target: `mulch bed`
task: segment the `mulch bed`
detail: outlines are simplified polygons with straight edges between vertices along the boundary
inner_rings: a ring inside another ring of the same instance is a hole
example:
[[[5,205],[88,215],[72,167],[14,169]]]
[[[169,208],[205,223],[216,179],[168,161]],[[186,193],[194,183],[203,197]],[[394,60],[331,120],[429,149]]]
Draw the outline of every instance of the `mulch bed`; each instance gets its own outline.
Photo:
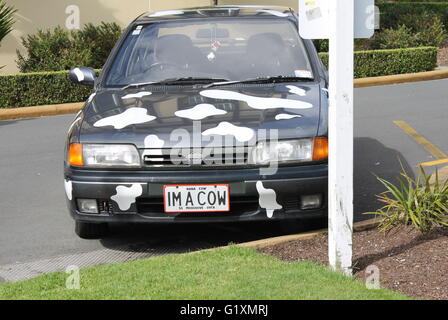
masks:
[[[365,268],[373,264],[380,269],[380,282],[382,287],[399,291],[411,297],[423,299],[448,299],[448,228],[439,228],[426,235],[422,235],[410,227],[403,227],[402,229],[386,235],[375,230],[371,230],[354,233],[353,242],[353,256],[355,277],[363,281],[367,278]],[[305,260],[327,265],[328,261],[327,254],[328,246],[327,235],[322,235],[310,240],[304,240],[294,241],[261,249],[262,253],[273,256],[281,260],[288,262],[304,261]]]

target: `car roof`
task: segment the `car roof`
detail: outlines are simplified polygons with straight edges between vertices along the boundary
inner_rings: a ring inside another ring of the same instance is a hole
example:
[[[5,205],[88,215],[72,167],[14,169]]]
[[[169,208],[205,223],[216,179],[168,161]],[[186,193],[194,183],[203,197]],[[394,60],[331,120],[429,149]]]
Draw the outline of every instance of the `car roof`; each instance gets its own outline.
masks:
[[[259,16],[284,17],[291,16],[294,12],[291,8],[278,6],[266,6],[244,5],[219,5],[217,6],[210,6],[189,8],[149,12],[141,15],[134,21],[137,23],[146,23],[150,22],[194,18],[227,17],[244,16],[244,17],[255,16]]]

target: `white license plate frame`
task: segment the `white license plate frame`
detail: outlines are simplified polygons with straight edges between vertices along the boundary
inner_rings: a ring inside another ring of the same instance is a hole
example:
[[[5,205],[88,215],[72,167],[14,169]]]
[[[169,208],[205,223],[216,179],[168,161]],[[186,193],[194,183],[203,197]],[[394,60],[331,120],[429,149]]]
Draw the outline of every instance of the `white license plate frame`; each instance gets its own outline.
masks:
[[[230,211],[230,184],[189,184],[187,185],[163,185],[163,191],[164,209],[165,213],[222,213]],[[179,196],[180,193],[180,198],[171,196],[175,190]],[[180,205],[176,205],[176,201],[180,201]],[[214,197],[209,195],[210,193],[214,193]],[[221,204],[224,198],[225,204]],[[214,205],[212,202],[213,198],[215,201]],[[188,194],[190,194],[190,199],[188,198]],[[191,203],[193,205],[187,205]]]

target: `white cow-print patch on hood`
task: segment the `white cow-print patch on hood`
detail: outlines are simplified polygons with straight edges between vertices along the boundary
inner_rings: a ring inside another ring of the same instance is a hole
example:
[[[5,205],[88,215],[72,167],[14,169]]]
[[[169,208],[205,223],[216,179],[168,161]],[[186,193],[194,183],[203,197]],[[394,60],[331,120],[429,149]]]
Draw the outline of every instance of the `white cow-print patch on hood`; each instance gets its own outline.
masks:
[[[160,139],[157,135],[150,135],[146,137],[144,142],[145,148],[163,148],[164,144],[165,144],[164,140]]]
[[[145,150],[143,154],[143,156],[150,155],[163,155],[163,153],[161,149],[165,146],[165,141],[161,139],[156,135],[150,135],[145,138],[144,143],[145,149],[155,149],[153,150]]]
[[[289,120],[295,118],[301,118],[302,116],[303,115],[299,115],[283,114],[279,114],[275,116],[275,118],[277,121],[284,120]]]
[[[130,187],[122,186],[117,186],[116,189],[117,194],[111,197],[111,199],[117,203],[121,211],[126,211],[130,209],[131,205],[135,203],[137,197],[141,196],[143,192],[142,186],[139,184],[134,184]]]
[[[68,180],[64,180],[64,184],[65,190],[68,200],[72,201],[71,200],[73,199],[72,192],[73,188],[72,181]]]
[[[122,129],[130,125],[145,123],[155,120],[157,117],[146,114],[148,110],[144,108],[133,107],[118,115],[107,117],[96,122],[94,124],[95,127],[99,127],[112,126],[116,129]]]
[[[205,90],[199,93],[205,97],[217,99],[228,100],[234,100],[246,102],[250,107],[261,110],[281,108],[298,109],[308,109],[314,106],[310,103],[296,100],[276,98],[272,98],[256,97],[243,94],[232,91],[224,90]]]
[[[286,86],[289,90],[290,93],[295,94],[301,96],[306,96],[306,90],[303,89],[296,86],[291,85],[287,85],[289,86]]]
[[[122,97],[123,100],[129,99],[133,99],[133,98],[137,99],[138,98],[143,98],[141,97],[152,95],[152,92],[143,91],[135,94],[128,94]]]
[[[175,115],[182,118],[187,118],[191,120],[202,120],[208,117],[227,114],[227,111],[222,110],[218,109],[213,105],[209,104],[200,104],[192,108],[187,110],[183,110],[175,112]]]
[[[254,137],[255,133],[253,129],[245,127],[239,127],[232,124],[228,122],[222,122],[216,127],[205,131],[201,134],[205,136],[214,135],[219,135],[223,136],[228,135],[233,135],[237,140],[241,142],[245,142],[249,141]]]
[[[261,181],[256,182],[256,187],[259,194],[259,203],[260,207],[266,209],[267,214],[268,218],[272,218],[275,210],[279,210],[283,208],[282,206],[277,203],[276,196],[276,192],[272,189],[266,189]]]

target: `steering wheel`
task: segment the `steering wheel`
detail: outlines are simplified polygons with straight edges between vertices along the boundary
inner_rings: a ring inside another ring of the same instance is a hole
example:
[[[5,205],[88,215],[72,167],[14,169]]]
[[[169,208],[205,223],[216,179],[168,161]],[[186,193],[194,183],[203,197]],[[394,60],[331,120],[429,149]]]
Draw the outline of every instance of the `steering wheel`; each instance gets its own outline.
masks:
[[[158,67],[160,71],[163,71],[165,68],[165,66],[179,68],[183,68],[179,65],[174,63],[168,62],[162,62],[158,61],[160,62],[155,62],[149,66],[147,72],[153,69]]]

